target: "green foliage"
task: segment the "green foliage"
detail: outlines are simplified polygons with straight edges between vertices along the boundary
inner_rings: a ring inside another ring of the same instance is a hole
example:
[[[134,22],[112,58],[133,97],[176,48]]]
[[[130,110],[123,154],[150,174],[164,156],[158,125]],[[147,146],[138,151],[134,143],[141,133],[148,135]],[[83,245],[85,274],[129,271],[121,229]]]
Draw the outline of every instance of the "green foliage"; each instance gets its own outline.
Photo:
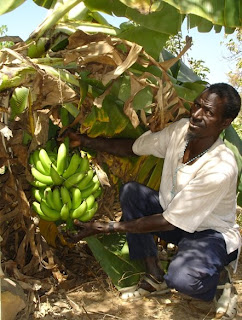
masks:
[[[5,1],[1,1],[0,11],[0,15],[1,15],[8,12],[15,10],[18,6],[22,5],[26,0],[9,0]]]
[[[242,196],[241,198],[242,192],[242,141],[240,138],[232,125],[231,125],[226,129],[224,130],[223,137],[224,142],[228,148],[230,148],[232,152],[233,152],[237,163],[238,169],[238,184],[237,191],[239,195],[237,199],[237,204],[242,207]]]
[[[100,237],[89,237],[85,239],[94,256],[100,264],[103,269],[111,279],[114,285],[119,289],[124,287],[128,287],[134,285],[139,281],[140,275],[144,273],[144,266],[137,261],[131,261],[129,258],[129,254],[128,247],[126,243],[126,236],[118,234],[112,234],[108,235],[104,235]]]
[[[194,73],[198,75],[200,79],[205,80],[206,80],[207,76],[207,75],[210,71],[210,69],[204,65],[206,63],[202,60],[197,60],[187,54],[181,58],[184,63],[187,61],[188,65],[192,69]],[[185,46],[186,42],[182,37],[181,31],[180,33],[179,31],[176,35],[172,36],[170,36],[164,47],[166,49],[175,56],[176,56],[180,53],[184,46]]]
[[[242,30],[238,28],[237,28],[235,32],[234,37],[232,38],[227,35],[225,37],[226,40],[223,42],[229,51],[231,53],[225,58],[230,61],[235,61],[235,69],[229,72],[228,75],[229,81],[241,94],[242,92],[242,79],[241,75],[242,65]]]
[[[10,41],[2,41],[4,42],[0,42],[0,51],[3,48],[11,47],[14,43]],[[6,25],[2,25],[1,27],[0,25],[0,36],[2,36],[6,35],[6,34],[8,30],[7,26]]]

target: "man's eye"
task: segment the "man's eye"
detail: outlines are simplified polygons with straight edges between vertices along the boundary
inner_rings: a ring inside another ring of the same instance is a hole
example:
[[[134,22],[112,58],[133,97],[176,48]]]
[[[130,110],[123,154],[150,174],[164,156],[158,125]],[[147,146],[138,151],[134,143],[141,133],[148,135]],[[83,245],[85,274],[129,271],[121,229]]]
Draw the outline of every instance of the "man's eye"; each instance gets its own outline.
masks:
[[[213,116],[213,114],[211,110],[207,109],[206,112],[207,115],[212,116]]]
[[[198,103],[194,103],[193,107],[194,105],[194,108],[198,109],[200,107]]]

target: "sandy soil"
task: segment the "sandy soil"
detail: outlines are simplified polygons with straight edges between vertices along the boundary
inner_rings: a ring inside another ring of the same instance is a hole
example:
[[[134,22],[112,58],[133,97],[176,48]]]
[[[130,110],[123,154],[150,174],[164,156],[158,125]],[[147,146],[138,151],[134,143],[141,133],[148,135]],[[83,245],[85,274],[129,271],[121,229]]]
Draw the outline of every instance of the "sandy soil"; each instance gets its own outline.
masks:
[[[128,302],[121,300],[118,292],[109,279],[103,272],[99,265],[88,251],[80,251],[76,250],[72,255],[66,256],[66,266],[63,265],[63,269],[68,266],[68,271],[69,275],[59,285],[55,284],[48,292],[41,292],[41,290],[29,296],[29,301],[28,308],[24,310],[18,315],[17,320],[29,320],[38,319],[49,320],[56,319],[75,320],[79,319],[84,320],[118,319],[139,320],[192,320],[213,319],[214,315],[214,302],[205,302],[199,301],[173,291],[163,295],[150,297]],[[237,274],[233,278],[235,286],[238,292],[238,313],[236,319],[242,319],[242,257],[241,257]]]

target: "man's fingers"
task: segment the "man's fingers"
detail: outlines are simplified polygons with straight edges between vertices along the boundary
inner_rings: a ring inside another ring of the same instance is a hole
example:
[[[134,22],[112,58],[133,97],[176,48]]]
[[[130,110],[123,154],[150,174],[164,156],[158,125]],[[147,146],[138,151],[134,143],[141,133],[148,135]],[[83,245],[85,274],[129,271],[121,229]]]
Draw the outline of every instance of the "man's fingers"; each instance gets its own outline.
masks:
[[[75,225],[81,228],[81,227],[84,228],[85,227],[85,223],[82,222],[76,219],[75,218],[74,223]]]

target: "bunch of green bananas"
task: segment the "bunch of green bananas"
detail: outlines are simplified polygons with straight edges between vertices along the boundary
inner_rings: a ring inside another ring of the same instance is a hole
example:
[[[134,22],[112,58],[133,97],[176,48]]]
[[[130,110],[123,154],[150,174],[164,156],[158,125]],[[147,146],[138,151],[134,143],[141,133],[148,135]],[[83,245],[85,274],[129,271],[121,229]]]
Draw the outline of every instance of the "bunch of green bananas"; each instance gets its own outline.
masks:
[[[82,157],[79,153],[69,153],[64,142],[59,147],[57,152],[47,152],[44,148],[35,150],[30,156],[29,161],[31,168],[31,172],[34,178],[32,190],[32,194],[35,200],[32,204],[34,211],[38,214],[41,219],[48,221],[62,222],[66,223],[67,228],[72,225],[74,219],[78,219],[83,222],[91,220],[98,209],[98,202],[95,200],[102,194],[102,189],[98,178],[94,171],[90,165],[88,157],[86,155]]]

